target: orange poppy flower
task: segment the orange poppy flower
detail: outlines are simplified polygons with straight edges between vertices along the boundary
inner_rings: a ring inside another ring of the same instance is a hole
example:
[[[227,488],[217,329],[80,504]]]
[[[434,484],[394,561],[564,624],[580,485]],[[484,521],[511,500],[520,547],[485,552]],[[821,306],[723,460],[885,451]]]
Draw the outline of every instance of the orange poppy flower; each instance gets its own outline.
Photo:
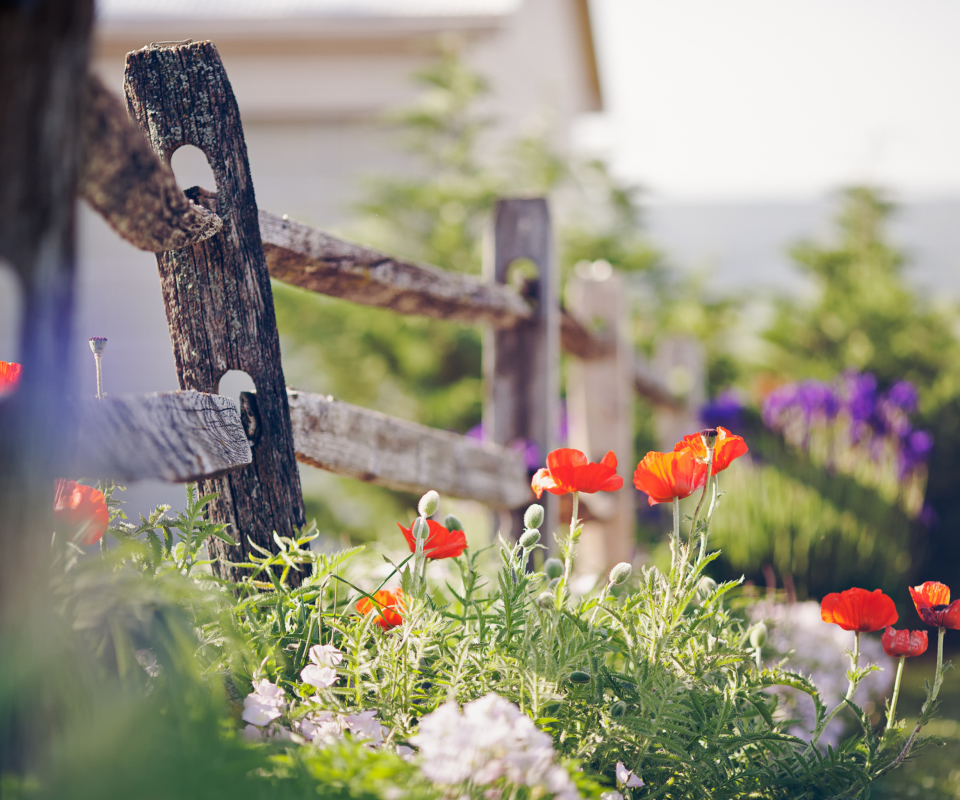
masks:
[[[633,482],[636,487],[648,495],[648,501],[651,506],[678,498],[686,498],[705,485],[707,474],[706,464],[698,461],[689,449],[671,453],[649,452],[638,465],[634,474]]]
[[[824,622],[838,624],[844,631],[873,632],[894,624],[898,619],[898,614],[891,598],[878,589],[871,592],[861,588],[852,588],[843,592],[829,594],[821,601],[821,617]]]
[[[109,511],[103,494],[96,488],[79,484],[70,480],[58,479],[55,484],[54,519],[68,529],[72,539],[78,539],[88,545],[98,542],[104,534],[109,524]]]
[[[392,592],[387,590],[379,590],[373,595],[373,599],[366,597],[362,598],[356,605],[357,611],[363,616],[375,611],[378,615],[376,622],[385,632],[402,624],[403,620],[401,613],[405,609],[402,590],[398,588]]]
[[[13,362],[0,361],[0,395],[13,391],[19,383],[21,375],[22,369],[20,364]]]
[[[950,603],[950,588],[939,582],[928,581],[917,587],[909,587],[917,612],[926,624],[940,628],[960,629],[960,599]]]
[[[926,631],[897,630],[887,625],[881,639],[882,644],[885,654],[895,657],[903,656],[912,657],[922,655],[928,648],[928,636]]]
[[[424,545],[424,556],[429,559],[455,558],[460,556],[467,547],[467,543],[464,532],[460,530],[450,530],[435,521],[427,519],[428,535]],[[412,553],[416,551],[416,543],[412,528],[404,528],[401,524],[397,523],[403,534]]]
[[[747,453],[749,449],[742,437],[733,434],[725,428],[717,426],[717,441],[714,452],[712,475],[724,470],[737,458]],[[700,432],[688,435],[675,445],[675,453],[689,449],[698,460],[707,463],[707,451]]]
[[[599,491],[613,492],[623,487],[623,479],[616,474],[617,459],[613,451],[609,451],[600,462],[589,462],[583,452],[569,448],[559,448],[547,455],[547,467],[537,471],[532,480],[531,486],[539,500],[544,490],[556,496],[574,492],[593,493]]]

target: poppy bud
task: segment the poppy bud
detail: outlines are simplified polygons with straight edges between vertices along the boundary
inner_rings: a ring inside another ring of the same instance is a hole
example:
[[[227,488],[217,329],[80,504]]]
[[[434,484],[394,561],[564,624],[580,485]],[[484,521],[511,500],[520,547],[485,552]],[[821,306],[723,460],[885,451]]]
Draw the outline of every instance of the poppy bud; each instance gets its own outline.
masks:
[[[632,570],[632,566],[628,563],[624,562],[620,562],[611,569],[609,575],[609,581],[611,584],[618,585],[623,583],[630,577]]]
[[[525,512],[524,517],[524,524],[526,528],[533,529],[539,529],[543,523],[545,512],[543,506],[536,504],[531,504]]]
[[[611,717],[616,718],[621,718],[626,715],[627,708],[626,704],[621,701],[617,701],[611,708]]]
[[[421,497],[418,506],[418,510],[421,517],[430,517],[438,510],[440,500],[439,495],[435,490],[430,490]]]
[[[427,540],[429,530],[427,522],[423,517],[418,517],[414,522],[412,526],[412,534],[415,542],[421,540]]]
[[[558,577],[550,580],[548,585],[548,589],[553,590],[558,586],[561,579],[562,578]]]
[[[564,571],[563,564],[558,558],[548,558],[544,564],[544,571],[548,577],[552,579],[561,577]]]
[[[768,637],[768,630],[766,625],[762,622],[758,623],[750,630],[749,637],[750,644],[756,649],[760,649],[766,644]]]
[[[713,579],[707,576],[703,576],[698,583],[697,588],[698,594],[705,599],[712,595],[717,590],[718,586],[717,582]]]
[[[519,543],[523,548],[528,549],[532,547],[538,543],[540,539],[540,531],[534,528],[528,528],[519,539]]]
[[[449,514],[444,517],[443,526],[452,532],[453,530],[464,531],[463,524],[459,518],[453,514]]]
[[[539,607],[543,609],[549,609],[555,605],[555,596],[550,592],[545,591],[538,596],[536,602]]]
[[[706,429],[700,432],[700,434],[704,447],[708,450],[714,449],[716,445],[718,436],[718,431],[714,427],[709,429]]]
[[[577,670],[570,673],[569,679],[571,683],[578,684],[586,684],[590,682],[591,678],[587,672]]]
[[[89,339],[89,345],[92,351],[95,356],[100,355],[104,352],[108,340],[104,337],[93,337]]]

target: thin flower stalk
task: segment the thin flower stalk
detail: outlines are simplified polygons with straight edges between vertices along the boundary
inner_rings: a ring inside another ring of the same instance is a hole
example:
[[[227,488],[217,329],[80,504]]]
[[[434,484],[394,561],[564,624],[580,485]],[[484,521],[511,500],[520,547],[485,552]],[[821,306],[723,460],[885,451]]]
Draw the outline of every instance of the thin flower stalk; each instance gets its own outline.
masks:
[[[904,665],[906,656],[900,656],[899,659],[894,688],[887,716],[887,722],[883,736],[885,738],[890,734],[892,729],[896,722],[896,713]]]

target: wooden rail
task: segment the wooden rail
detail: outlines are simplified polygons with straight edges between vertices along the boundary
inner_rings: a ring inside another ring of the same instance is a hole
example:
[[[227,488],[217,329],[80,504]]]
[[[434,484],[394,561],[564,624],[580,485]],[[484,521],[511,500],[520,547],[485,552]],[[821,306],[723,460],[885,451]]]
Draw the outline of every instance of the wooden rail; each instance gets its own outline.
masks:
[[[67,460],[64,474],[112,478],[122,482],[155,479],[173,482],[188,482],[216,477],[251,464],[252,453],[235,404],[231,398],[192,391],[84,400],[73,414],[78,424],[76,446],[72,457]]]
[[[484,283],[468,276],[387,256],[373,249],[345,241],[301,223],[260,210],[259,217],[264,252],[271,278],[323,294],[367,305],[385,308],[404,314],[419,315],[465,323],[487,323],[496,328],[507,328],[532,317],[533,311],[520,295],[503,286]]]
[[[191,202],[180,189],[170,167],[156,155],[128,115],[121,100],[108,90],[96,76],[88,75],[85,87],[85,108],[80,128],[81,150],[81,166],[79,176],[79,193],[114,229],[119,235],[140,249],[152,252],[161,252],[184,247],[209,238],[221,230],[223,221],[215,214]]]
[[[515,508],[532,501],[529,478],[522,456],[513,450],[395,418],[320,395],[289,389],[288,396],[296,455],[299,461],[342,475],[394,489],[416,493],[432,488],[445,495],[479,501],[495,508]]]

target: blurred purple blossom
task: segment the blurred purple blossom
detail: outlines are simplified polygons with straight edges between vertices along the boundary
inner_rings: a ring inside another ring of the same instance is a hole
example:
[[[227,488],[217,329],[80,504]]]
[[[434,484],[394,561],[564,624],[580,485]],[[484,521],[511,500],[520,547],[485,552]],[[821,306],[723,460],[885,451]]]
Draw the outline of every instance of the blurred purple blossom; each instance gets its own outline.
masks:
[[[735,391],[728,389],[723,392],[700,408],[699,417],[705,427],[713,427],[722,426],[730,430],[735,431],[743,427],[743,416],[744,406]]]
[[[785,433],[794,443],[806,445],[812,426],[844,417],[850,444],[865,447],[871,458],[879,458],[887,442],[894,442],[896,449],[899,477],[902,479],[926,461],[933,446],[932,436],[926,431],[914,430],[908,416],[918,408],[918,392],[910,381],[897,381],[886,393],[878,393],[876,379],[872,374],[847,371],[831,383],[812,380],[781,386],[769,394],[762,406],[762,419],[768,428]]]

